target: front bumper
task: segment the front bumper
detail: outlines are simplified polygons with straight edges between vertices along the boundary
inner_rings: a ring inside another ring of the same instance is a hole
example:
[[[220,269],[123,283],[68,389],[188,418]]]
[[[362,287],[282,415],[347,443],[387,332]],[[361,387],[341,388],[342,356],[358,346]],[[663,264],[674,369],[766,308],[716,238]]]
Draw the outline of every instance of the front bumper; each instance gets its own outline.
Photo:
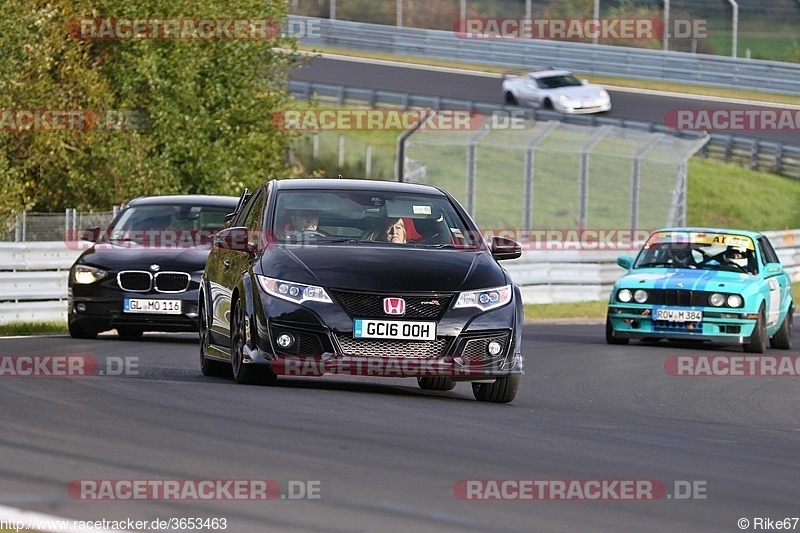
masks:
[[[178,295],[159,295],[159,299],[181,300],[181,314],[125,313],[123,309],[125,297],[152,299],[152,295],[144,296],[134,293],[128,296],[123,295],[115,298],[93,297],[71,297],[68,302],[68,322],[87,331],[101,332],[120,327],[131,327],[147,331],[184,332],[198,331],[198,306],[197,302],[198,292],[194,290],[185,292]]]
[[[652,306],[642,305],[629,305],[611,304],[608,309],[608,315],[612,330],[611,334],[614,338],[627,339],[658,339],[662,338],[707,341],[723,344],[733,344],[738,345],[746,343],[754,331],[757,316],[740,309],[732,310],[722,310],[718,308],[689,308],[692,310],[703,311],[703,317],[701,322],[670,322],[653,320]]]

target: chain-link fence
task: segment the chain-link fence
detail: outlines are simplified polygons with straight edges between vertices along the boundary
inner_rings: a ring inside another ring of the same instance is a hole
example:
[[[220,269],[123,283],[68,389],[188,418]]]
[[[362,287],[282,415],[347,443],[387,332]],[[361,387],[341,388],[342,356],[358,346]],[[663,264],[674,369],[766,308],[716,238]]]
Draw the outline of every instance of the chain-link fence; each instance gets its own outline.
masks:
[[[28,242],[73,240],[78,237],[81,231],[94,226],[107,227],[120,208],[116,205],[113,211],[105,212],[79,212],[75,209],[67,209],[62,213],[21,212],[18,216],[7,219],[0,229],[0,242]]]
[[[610,126],[596,128],[556,122],[525,122],[525,128],[466,131],[418,130],[406,140],[405,156],[415,162],[404,167],[404,181],[425,182],[445,188],[462,202],[482,228],[546,229],[605,229],[610,228],[645,229],[684,224],[686,219],[686,182],[687,160],[707,142],[707,138],[683,139],[661,133],[652,133]]]
[[[304,168],[307,174],[317,171],[321,171],[328,175],[342,174],[346,177],[362,177],[367,179],[390,180],[394,179],[394,153],[381,149],[352,137],[339,134],[334,131],[323,131],[312,134],[304,135],[296,139],[292,145],[292,151],[291,160]]]

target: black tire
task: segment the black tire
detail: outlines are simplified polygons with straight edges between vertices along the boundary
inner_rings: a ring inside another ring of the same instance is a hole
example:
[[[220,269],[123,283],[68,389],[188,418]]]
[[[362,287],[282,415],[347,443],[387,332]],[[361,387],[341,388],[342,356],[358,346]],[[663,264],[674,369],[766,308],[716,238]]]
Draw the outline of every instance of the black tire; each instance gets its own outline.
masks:
[[[612,345],[625,345],[629,343],[629,339],[625,338],[617,338],[613,336],[613,328],[610,319],[607,315],[605,333],[606,340],[607,344]]]
[[[200,366],[202,374],[206,376],[231,376],[231,365],[220,361],[209,359],[204,355],[210,346],[209,323],[205,313],[206,309],[204,300],[202,294],[199,301],[198,318],[198,325],[200,345]]]
[[[791,304],[782,324],[774,336],[770,338],[770,348],[788,350],[792,348],[793,340],[793,307]]]
[[[418,377],[417,380],[419,387],[426,390],[447,391],[453,390],[457,384],[453,380],[445,376],[437,376],[435,377]]]
[[[764,353],[766,349],[767,338],[766,333],[766,320],[764,306],[762,305],[754,329],[754,331],[747,343],[743,345],[744,352],[751,353]]]
[[[267,365],[260,365],[249,363],[244,363],[245,348],[248,341],[246,337],[246,322],[248,318],[245,312],[238,304],[238,302],[234,302],[231,317],[231,365],[234,379],[237,383],[244,384],[273,384],[277,379],[275,375]]]
[[[508,105],[518,105],[518,101],[514,94],[508,91],[505,95],[505,103]]]
[[[499,403],[509,403],[515,399],[521,379],[519,374],[515,374],[510,376],[496,379],[495,383],[472,383],[473,394],[476,400],[484,402]]]
[[[552,101],[548,98],[546,98],[543,103],[542,107],[547,110],[553,110],[554,108]]]
[[[140,340],[143,334],[143,330],[139,328],[131,327],[118,327],[116,328],[118,336],[127,340]]]
[[[69,321],[68,326],[69,333],[72,338],[81,339],[96,339],[98,332],[96,331],[89,331]]]

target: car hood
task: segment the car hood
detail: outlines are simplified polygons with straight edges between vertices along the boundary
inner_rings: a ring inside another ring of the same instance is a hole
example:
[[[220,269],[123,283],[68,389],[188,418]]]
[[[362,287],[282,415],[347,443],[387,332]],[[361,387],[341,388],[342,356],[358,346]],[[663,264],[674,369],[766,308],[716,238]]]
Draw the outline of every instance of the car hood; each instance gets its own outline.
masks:
[[[112,271],[131,270],[144,270],[151,271],[150,265],[159,264],[159,271],[174,271],[191,272],[203,270],[210,250],[202,248],[158,248],[111,244],[98,244],[84,252],[77,261]]]
[[[618,286],[631,288],[670,289],[680,289],[701,291],[710,290],[730,291],[734,287],[740,287],[757,279],[757,277],[749,274],[726,271],[691,269],[639,269],[626,275],[618,281]]]
[[[348,290],[413,292],[432,291],[451,292],[496,287],[509,283],[506,273],[487,251],[478,251],[401,247],[389,245],[362,245],[277,246],[266,252],[261,260],[262,272],[268,276],[286,280]]]
[[[598,86],[588,85],[583,85],[581,86],[562,87],[560,88],[548,89],[547,91],[554,94],[564,94],[569,98],[574,100],[591,99],[599,98],[602,88]]]

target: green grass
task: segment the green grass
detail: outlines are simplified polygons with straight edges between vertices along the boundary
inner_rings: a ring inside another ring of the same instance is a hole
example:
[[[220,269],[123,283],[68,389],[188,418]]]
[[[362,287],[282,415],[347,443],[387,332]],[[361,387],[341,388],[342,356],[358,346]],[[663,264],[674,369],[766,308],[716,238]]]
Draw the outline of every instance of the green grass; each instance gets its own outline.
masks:
[[[793,229],[800,228],[800,180],[755,171],[736,165],[692,157],[689,168],[688,191],[688,223],[692,225],[753,229],[760,231]]]
[[[11,324],[0,325],[0,337],[48,334],[63,334],[68,332],[67,323],[57,322],[37,322],[31,323],[21,322],[9,323]]]

